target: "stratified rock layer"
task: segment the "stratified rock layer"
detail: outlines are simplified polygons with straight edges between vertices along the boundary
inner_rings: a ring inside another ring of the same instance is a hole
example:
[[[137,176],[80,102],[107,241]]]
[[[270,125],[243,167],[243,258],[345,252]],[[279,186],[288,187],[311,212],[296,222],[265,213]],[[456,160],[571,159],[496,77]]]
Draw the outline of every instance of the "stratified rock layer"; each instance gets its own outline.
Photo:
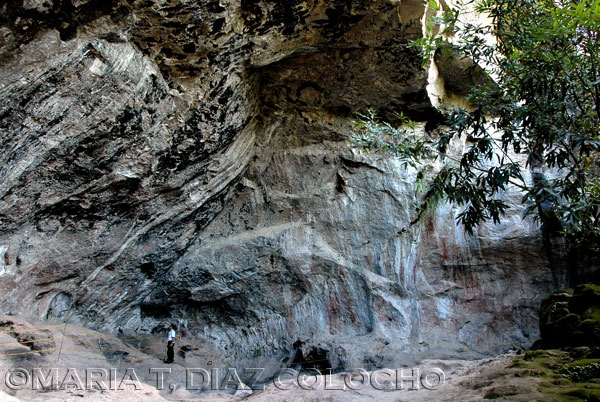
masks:
[[[519,193],[508,192],[505,198],[515,206],[502,225],[481,227],[476,236],[467,236],[454,222],[455,209],[445,204],[417,225],[411,225],[418,197],[416,173],[396,160],[360,154],[349,146],[353,113],[372,107],[388,118],[401,111],[433,131],[439,118],[426,93],[427,76],[414,49],[406,45],[421,34],[424,9],[420,1],[357,0],[299,1],[246,0],[240,1],[53,1],[10,1],[0,7],[0,137],[0,296],[2,313],[20,313],[33,319],[64,320],[106,331],[140,332],[157,330],[170,320],[179,323],[189,336],[211,341],[232,360],[262,356],[301,363],[309,356],[322,356],[331,366],[380,365],[414,357],[488,353],[528,344],[538,336],[537,313],[542,296],[562,283],[560,271],[549,263],[537,226],[520,218]]]

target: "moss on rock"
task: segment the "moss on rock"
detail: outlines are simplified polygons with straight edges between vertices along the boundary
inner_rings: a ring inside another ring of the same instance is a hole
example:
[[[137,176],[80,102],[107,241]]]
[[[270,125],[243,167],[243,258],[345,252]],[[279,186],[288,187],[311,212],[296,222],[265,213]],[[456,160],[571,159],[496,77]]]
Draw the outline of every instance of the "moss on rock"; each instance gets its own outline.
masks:
[[[600,359],[582,359],[566,364],[561,368],[560,373],[564,375],[571,380],[575,382],[583,382],[595,379],[597,380],[600,379]]]
[[[542,379],[536,389],[545,396],[544,401],[600,401],[600,384],[596,367],[600,367],[600,359],[583,359],[573,360],[573,353],[563,350],[548,349],[550,350],[543,350],[529,351],[520,356],[516,356],[510,366],[512,368],[520,368],[519,373],[530,373],[529,377]],[[489,399],[499,399],[508,400],[507,395],[501,395],[492,388],[484,398]],[[576,347],[573,351],[578,351]]]
[[[600,346],[600,286],[592,284],[583,284],[570,291],[563,290],[555,292],[544,299],[541,306],[540,315],[540,323],[541,341],[535,343],[535,348],[559,348],[571,346]]]
[[[568,306],[570,311],[578,314],[582,314],[591,307],[600,307],[600,286],[592,284],[584,284],[576,287],[574,291],[573,296],[570,300]]]

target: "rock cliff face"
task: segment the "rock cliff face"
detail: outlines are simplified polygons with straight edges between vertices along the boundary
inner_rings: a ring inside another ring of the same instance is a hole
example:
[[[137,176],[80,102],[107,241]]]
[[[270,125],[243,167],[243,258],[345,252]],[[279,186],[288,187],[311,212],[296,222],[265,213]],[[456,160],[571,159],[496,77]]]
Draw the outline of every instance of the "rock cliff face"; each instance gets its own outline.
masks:
[[[10,0],[0,7],[0,138],[0,311],[51,321],[64,320],[110,332],[153,332],[170,320],[181,324],[186,336],[204,339],[233,360],[260,356],[298,362],[318,356],[336,368],[367,364],[380,365],[410,357],[490,353],[529,343],[538,337],[537,314],[541,298],[564,281],[544,252],[539,227],[520,218],[519,193],[505,195],[516,205],[502,225],[481,227],[477,236],[468,236],[452,221],[456,211],[446,204],[415,226],[416,173],[392,159],[360,154],[348,145],[353,113],[373,107],[388,116],[401,110],[432,131],[440,120],[427,95],[427,74],[409,41],[421,35],[424,10],[419,0],[242,0],[182,1]]]

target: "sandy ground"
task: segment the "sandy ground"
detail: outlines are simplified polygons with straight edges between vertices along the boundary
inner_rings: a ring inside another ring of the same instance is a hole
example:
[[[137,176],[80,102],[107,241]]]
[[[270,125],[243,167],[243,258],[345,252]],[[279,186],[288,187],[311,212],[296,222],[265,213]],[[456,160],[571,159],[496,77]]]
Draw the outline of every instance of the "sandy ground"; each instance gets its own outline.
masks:
[[[116,401],[131,402],[162,401],[209,401],[220,402],[245,400],[254,402],[265,401],[307,402],[312,401],[350,402],[355,401],[480,401],[486,399],[521,401],[545,400],[536,390],[537,379],[515,369],[506,368],[514,355],[508,354],[484,360],[427,360],[412,368],[381,370],[373,372],[360,371],[323,376],[307,375],[294,376],[292,372],[284,373],[278,381],[270,381],[252,392],[239,386],[236,395],[211,389],[210,383],[205,383],[204,389],[200,389],[198,368],[214,374],[219,362],[206,360],[210,353],[200,347],[187,353],[185,360],[178,356],[176,364],[168,365],[162,362],[164,351],[163,335],[155,336],[148,335],[124,340],[71,325],[33,325],[15,317],[0,315],[0,401],[14,402],[19,401]],[[164,375],[163,387],[159,387],[159,374],[150,372],[150,368],[172,370]],[[418,374],[416,382],[398,377]],[[232,384],[236,383],[236,377],[230,377]],[[52,387],[53,378],[57,383]]]

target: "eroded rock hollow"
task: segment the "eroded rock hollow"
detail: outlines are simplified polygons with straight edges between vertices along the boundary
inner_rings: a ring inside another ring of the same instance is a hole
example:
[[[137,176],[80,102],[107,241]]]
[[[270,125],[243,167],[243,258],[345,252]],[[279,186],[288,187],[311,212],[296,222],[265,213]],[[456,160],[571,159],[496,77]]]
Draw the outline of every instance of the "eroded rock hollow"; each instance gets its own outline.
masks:
[[[0,312],[18,314],[37,320],[70,322],[113,333],[153,332],[174,320],[188,336],[209,342],[232,360],[262,356],[284,361],[323,355],[335,369],[362,364],[380,365],[420,356],[474,356],[529,344],[539,336],[537,315],[541,298],[565,281],[545,251],[538,225],[521,218],[520,194],[506,194],[514,207],[502,224],[484,226],[472,237],[454,223],[455,208],[446,204],[414,226],[417,174],[392,158],[362,154],[349,145],[354,113],[374,108],[385,117],[401,111],[432,131],[441,121],[427,94],[428,76],[415,49],[407,45],[422,34],[423,4],[417,0],[232,0],[180,1],[10,0],[0,7],[0,58]]]

